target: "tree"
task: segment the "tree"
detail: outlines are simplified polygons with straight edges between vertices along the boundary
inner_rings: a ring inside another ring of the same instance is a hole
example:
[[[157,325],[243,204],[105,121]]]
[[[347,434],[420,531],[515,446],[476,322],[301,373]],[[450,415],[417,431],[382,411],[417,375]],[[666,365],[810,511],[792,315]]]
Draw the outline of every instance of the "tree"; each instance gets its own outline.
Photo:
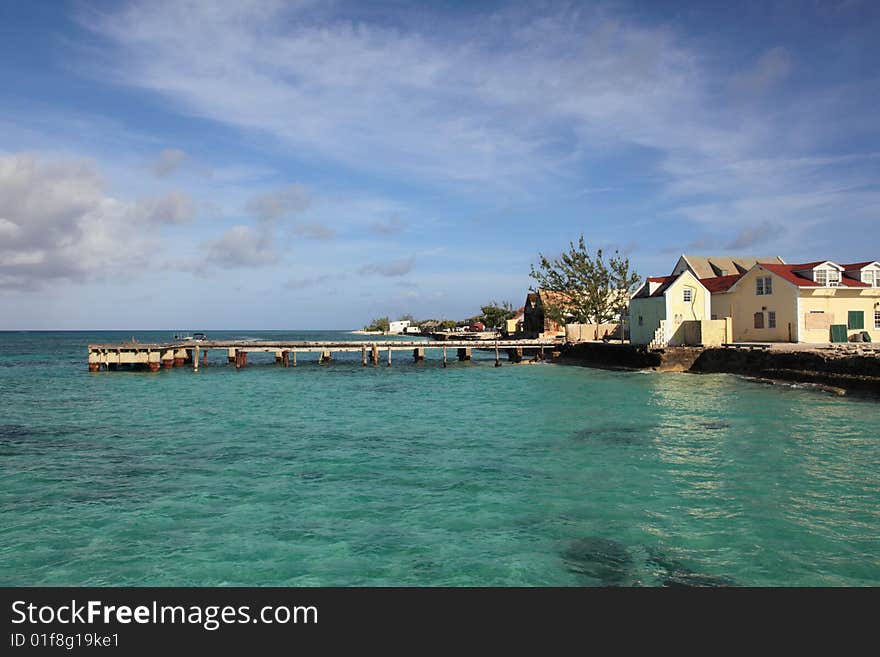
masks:
[[[629,260],[615,251],[613,256],[606,261],[602,249],[597,249],[594,255],[589,254],[582,234],[577,243],[571,242],[568,250],[556,258],[548,258],[539,252],[539,263],[537,268],[532,264],[530,275],[537,283],[533,290],[548,290],[558,293],[542,300],[545,315],[560,323],[604,323],[623,313],[628,303],[630,293],[639,282],[639,276],[631,270]]]
[[[408,321],[412,324],[416,323],[415,322],[414,316],[411,314],[407,313],[402,315],[398,318],[398,321]]]
[[[389,318],[387,316],[385,317],[379,318],[372,320],[370,324],[365,326],[364,330],[371,331],[377,331],[388,332],[390,328]]]
[[[511,318],[515,315],[515,311],[512,305],[509,301],[505,301],[499,304],[494,299],[487,304],[481,307],[481,312],[480,319],[487,328],[498,328],[502,326],[505,321]]]

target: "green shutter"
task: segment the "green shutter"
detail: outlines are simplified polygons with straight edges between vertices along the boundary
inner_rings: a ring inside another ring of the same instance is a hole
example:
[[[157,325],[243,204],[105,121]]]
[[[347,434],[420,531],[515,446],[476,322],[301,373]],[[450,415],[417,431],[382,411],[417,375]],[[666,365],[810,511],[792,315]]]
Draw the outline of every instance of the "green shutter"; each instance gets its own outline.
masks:
[[[847,329],[846,325],[838,324],[840,325],[831,325],[831,342],[838,343],[847,342]]]
[[[848,316],[848,328],[851,330],[860,330],[864,329],[864,311],[849,311]]]

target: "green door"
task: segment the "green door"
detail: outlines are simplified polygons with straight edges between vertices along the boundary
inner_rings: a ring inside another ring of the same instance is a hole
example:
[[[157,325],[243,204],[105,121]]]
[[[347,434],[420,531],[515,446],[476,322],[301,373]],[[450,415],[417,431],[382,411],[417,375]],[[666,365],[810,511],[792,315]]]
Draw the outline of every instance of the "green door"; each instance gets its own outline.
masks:
[[[831,342],[838,343],[847,342],[847,326],[842,324],[837,325],[831,325]]]

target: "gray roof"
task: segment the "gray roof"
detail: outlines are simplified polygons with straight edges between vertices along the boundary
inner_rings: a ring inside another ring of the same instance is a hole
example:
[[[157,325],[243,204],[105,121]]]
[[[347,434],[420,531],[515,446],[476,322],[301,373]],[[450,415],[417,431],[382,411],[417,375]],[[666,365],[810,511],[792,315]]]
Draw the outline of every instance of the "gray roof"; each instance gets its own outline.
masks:
[[[749,270],[757,263],[785,264],[784,260],[778,256],[763,257],[747,256],[702,256],[682,255],[683,260],[698,279],[711,278],[725,275],[742,274]]]

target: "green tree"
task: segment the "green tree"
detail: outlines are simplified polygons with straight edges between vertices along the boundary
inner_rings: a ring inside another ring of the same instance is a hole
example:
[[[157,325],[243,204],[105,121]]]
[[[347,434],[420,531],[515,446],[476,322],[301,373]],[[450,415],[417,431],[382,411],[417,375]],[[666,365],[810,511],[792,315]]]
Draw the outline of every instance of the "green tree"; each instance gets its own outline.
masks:
[[[370,324],[364,327],[364,330],[371,331],[377,331],[388,332],[390,327],[390,322],[387,316],[372,320]]]
[[[505,301],[500,304],[494,300],[481,307],[481,312],[480,319],[487,328],[500,328],[506,320],[511,318],[515,315],[515,311],[512,305],[509,301]]]
[[[604,323],[623,313],[628,304],[630,293],[639,282],[638,274],[630,269],[629,259],[617,252],[606,260],[603,250],[598,248],[593,256],[589,253],[582,234],[577,243],[570,242],[569,249],[556,258],[549,258],[539,253],[538,267],[532,265],[530,275],[536,281],[535,291],[542,289],[557,292],[551,299],[542,299],[545,315],[560,323]]]

